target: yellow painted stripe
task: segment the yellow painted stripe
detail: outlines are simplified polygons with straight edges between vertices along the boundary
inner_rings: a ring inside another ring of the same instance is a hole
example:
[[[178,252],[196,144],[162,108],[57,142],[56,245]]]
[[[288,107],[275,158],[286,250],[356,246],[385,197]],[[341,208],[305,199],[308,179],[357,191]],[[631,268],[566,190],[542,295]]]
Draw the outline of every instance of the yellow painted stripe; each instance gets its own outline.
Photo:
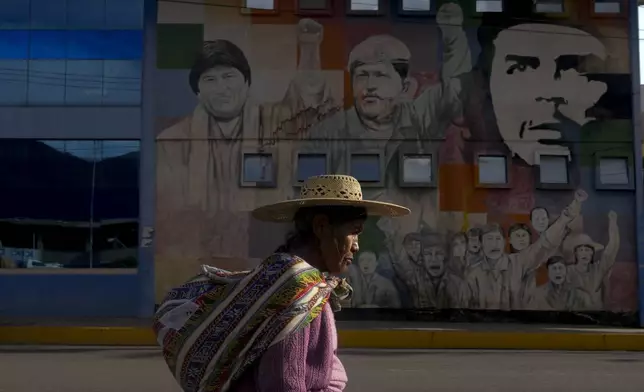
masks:
[[[347,329],[339,331],[339,345],[343,348],[417,349],[508,349],[539,350],[586,350],[609,351],[644,351],[644,334],[628,332],[622,333],[588,332],[571,333],[549,332],[491,332],[469,331],[408,330],[398,329],[382,330],[374,329],[364,330]],[[0,328],[0,344],[63,345],[152,346],[156,345],[154,334],[150,329],[139,327],[67,327],[45,326],[12,326]]]

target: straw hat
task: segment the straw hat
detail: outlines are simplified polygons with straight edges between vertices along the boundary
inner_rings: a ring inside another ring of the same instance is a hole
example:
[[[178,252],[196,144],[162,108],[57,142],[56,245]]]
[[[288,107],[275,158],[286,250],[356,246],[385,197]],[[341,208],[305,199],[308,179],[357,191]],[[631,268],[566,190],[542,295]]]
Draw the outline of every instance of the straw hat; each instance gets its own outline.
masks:
[[[292,221],[296,212],[302,207],[325,206],[352,206],[365,208],[368,216],[384,216],[395,217],[407,215],[411,212],[408,208],[385,202],[363,200],[361,187],[358,181],[353,177],[345,175],[322,175],[308,178],[302,185],[299,198],[259,207],[252,212],[254,218],[262,221],[277,222],[287,222]]]
[[[604,249],[604,246],[592,240],[590,236],[584,233],[578,233],[567,236],[563,243],[563,253],[569,257],[573,254],[575,248],[582,245],[588,246],[592,248],[597,252]]]

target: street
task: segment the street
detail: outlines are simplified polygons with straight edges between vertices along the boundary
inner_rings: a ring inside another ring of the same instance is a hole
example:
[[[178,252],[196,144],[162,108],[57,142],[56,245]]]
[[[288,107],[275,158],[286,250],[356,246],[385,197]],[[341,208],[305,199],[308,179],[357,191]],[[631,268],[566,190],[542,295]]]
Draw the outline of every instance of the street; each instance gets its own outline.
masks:
[[[343,350],[341,356],[349,374],[348,392],[394,391],[399,392],[438,391],[515,392],[628,391],[641,392],[644,384],[644,353],[602,352],[584,353],[580,352],[454,351]],[[161,358],[159,350],[150,348],[63,347],[22,347],[0,347],[0,392],[180,392]]]

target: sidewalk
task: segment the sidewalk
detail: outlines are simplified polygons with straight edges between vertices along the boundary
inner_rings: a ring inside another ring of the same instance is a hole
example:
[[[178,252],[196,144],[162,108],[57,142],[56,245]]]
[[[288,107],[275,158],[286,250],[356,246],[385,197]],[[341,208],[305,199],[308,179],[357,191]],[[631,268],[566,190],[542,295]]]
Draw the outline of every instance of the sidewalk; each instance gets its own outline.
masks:
[[[339,321],[338,328],[340,347],[347,348],[417,349],[491,349],[625,351],[644,351],[644,329],[610,328],[581,326],[473,323],[442,323],[355,321]],[[148,320],[133,319],[109,320],[65,320],[61,321],[35,320],[15,320],[0,322],[0,345],[20,344],[39,345],[98,345],[121,346],[155,346],[156,342]]]

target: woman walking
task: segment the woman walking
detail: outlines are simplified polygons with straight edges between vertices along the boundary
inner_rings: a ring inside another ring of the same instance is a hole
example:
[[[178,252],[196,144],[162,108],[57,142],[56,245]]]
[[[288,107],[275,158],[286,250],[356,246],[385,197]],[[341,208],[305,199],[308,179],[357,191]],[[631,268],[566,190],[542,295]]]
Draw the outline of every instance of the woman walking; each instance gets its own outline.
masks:
[[[360,185],[354,177],[336,175],[311,177],[301,187],[300,198],[261,207],[252,212],[257,220],[276,222],[293,222],[294,229],[284,244],[252,271],[232,272],[206,266],[202,274],[179,288],[172,290],[157,312],[155,330],[170,369],[185,391],[250,392],[340,392],[346,387],[347,375],[337,355],[337,336],[333,311],[340,310],[340,301],[351,295],[351,287],[337,276],[347,270],[359,248],[358,237],[368,216],[401,216],[409,214],[408,208],[388,203],[363,200]]]

